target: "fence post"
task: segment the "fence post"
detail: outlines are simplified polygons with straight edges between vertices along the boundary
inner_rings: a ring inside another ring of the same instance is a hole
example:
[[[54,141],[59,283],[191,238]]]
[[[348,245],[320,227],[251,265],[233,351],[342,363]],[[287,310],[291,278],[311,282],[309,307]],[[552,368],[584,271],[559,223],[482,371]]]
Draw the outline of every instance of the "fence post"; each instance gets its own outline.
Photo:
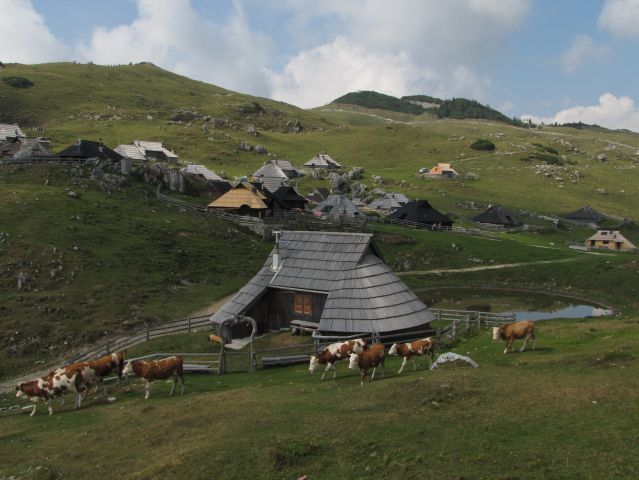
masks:
[[[441,309],[440,307],[437,311],[437,319],[438,321],[441,320]]]
[[[109,337],[107,337],[106,348],[106,353],[107,355],[111,353],[111,349],[110,347],[111,341]]]
[[[477,312],[477,329],[480,330],[481,330],[481,312]]]
[[[453,320],[452,329],[452,338],[455,339],[457,335],[457,320]]]
[[[146,339],[146,341],[149,341],[150,339],[150,326],[148,321],[145,321]]]
[[[190,335],[191,332],[191,316],[187,317],[187,331]]]
[[[218,375],[222,375],[224,373],[225,369],[225,354],[224,343],[221,343],[220,352],[219,362]]]

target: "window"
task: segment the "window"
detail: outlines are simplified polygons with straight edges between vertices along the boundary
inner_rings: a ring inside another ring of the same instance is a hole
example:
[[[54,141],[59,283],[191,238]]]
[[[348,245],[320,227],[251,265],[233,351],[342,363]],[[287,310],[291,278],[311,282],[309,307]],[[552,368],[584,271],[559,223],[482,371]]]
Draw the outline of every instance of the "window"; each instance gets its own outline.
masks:
[[[297,314],[310,315],[312,311],[312,296],[308,294],[295,294],[295,313]]]

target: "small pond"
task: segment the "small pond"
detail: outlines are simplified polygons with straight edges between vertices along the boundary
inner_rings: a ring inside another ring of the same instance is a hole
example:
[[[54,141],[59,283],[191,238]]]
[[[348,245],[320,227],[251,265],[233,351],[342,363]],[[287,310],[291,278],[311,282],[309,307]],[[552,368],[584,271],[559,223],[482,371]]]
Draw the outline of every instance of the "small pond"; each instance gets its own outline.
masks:
[[[593,304],[585,304],[584,302],[550,294],[533,293],[502,290],[495,290],[456,288],[443,288],[437,289],[419,290],[415,292],[428,307],[435,308],[480,311],[496,313],[515,313],[517,320],[541,320],[561,318],[583,318],[610,315],[612,311]]]

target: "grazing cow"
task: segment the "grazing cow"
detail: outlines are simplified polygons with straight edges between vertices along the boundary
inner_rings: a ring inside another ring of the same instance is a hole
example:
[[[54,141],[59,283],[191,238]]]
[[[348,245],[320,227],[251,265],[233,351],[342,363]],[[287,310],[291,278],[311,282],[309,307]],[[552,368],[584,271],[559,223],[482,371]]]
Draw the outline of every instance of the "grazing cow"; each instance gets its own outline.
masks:
[[[493,327],[493,341],[503,340],[507,342],[507,346],[503,353],[505,354],[512,350],[512,345],[515,339],[525,338],[524,344],[519,351],[523,352],[528,344],[529,339],[532,339],[532,350],[535,351],[535,322],[530,320],[526,320],[507,324],[505,324],[499,327]]]
[[[108,376],[112,373],[116,373],[118,378],[116,385],[118,385],[123,376],[123,371],[125,363],[125,351],[121,351],[116,353],[110,354],[99,358],[93,361],[83,362],[88,367],[83,373],[86,386],[95,385],[95,393],[97,393],[100,383],[102,383],[104,378]],[[107,390],[105,385],[104,389],[106,394]]]
[[[357,366],[360,370],[361,380],[361,386],[363,387],[365,379],[370,368],[373,368],[373,372],[371,377],[371,381],[374,381],[376,369],[379,365],[383,370],[385,358],[384,345],[381,343],[377,343],[358,354],[353,352],[350,356],[349,369],[355,369]],[[385,374],[382,370],[382,376]]]
[[[169,395],[173,395],[177,385],[178,377],[181,381],[181,394],[183,395],[184,391],[183,360],[181,356],[174,356],[155,361],[142,361],[144,360],[129,361],[124,368],[123,373],[125,375],[132,373],[145,380],[145,400],[149,398],[150,392],[150,382],[157,380],[164,380],[173,377],[173,385]]]
[[[58,368],[41,378],[21,383],[16,386],[16,398],[24,398],[34,403],[33,409],[30,415],[31,417],[35,415],[38,401],[41,400],[48,406],[49,415],[53,415],[53,409],[49,401],[59,396],[63,404],[63,395],[72,392],[76,393],[75,409],[79,409],[81,405],[82,396],[86,389],[86,385],[81,370],[77,368],[71,368],[68,366]]]
[[[417,356],[427,355],[429,358],[431,367],[433,362],[435,350],[437,346],[436,339],[432,337],[426,338],[406,343],[394,343],[391,347],[388,353],[390,355],[398,355],[404,358],[403,362],[397,374],[401,374],[409,359],[411,359],[413,363],[414,371],[416,370],[416,362],[414,357]]]
[[[331,344],[322,351],[310,357],[309,372],[313,373],[319,364],[326,365],[326,367],[322,375],[321,380],[323,381],[328,370],[332,368],[334,371],[334,380],[336,377],[336,362],[348,358],[351,353],[360,353],[366,349],[367,342],[363,339],[355,339]]]

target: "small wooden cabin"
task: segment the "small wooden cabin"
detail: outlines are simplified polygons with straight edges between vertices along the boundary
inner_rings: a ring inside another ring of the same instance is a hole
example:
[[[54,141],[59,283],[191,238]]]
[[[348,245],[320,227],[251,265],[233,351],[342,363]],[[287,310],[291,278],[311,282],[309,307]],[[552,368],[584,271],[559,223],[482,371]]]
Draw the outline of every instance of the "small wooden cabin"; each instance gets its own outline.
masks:
[[[583,207],[564,216],[564,218],[576,222],[581,223],[592,224],[596,225],[604,220],[605,218],[603,215],[593,208],[587,205]]]
[[[455,171],[449,163],[437,163],[431,170],[424,175],[425,177],[430,178],[442,178],[453,179],[459,177],[459,173]]]
[[[240,182],[230,190],[209,204],[208,209],[227,211],[235,214],[262,217],[267,213],[268,208],[265,202],[267,198],[257,187],[247,182]]]
[[[106,146],[101,142],[79,139],[76,143],[57,153],[56,157],[80,160],[86,160],[92,158],[97,158],[101,160],[121,161],[123,156]]]
[[[390,223],[403,223],[420,225],[426,228],[438,228],[450,229],[454,222],[447,216],[443,214],[431,206],[427,200],[415,200],[407,203],[407,204],[390,214],[387,218]]]
[[[521,226],[523,224],[518,215],[506,208],[501,206],[494,205],[489,207],[487,210],[473,218],[473,222],[490,225],[502,226],[508,228]]]
[[[586,240],[585,245],[588,249],[604,249],[616,251],[629,251],[634,250],[637,248],[618,231],[608,230],[599,230],[597,233]]]
[[[245,315],[255,319],[260,333],[288,328],[294,319],[316,324],[319,331],[326,334],[395,333],[428,329],[434,315],[384,262],[370,234],[326,232],[284,231],[261,270],[228,302],[210,318],[215,324],[230,316]]]
[[[323,169],[338,170],[342,168],[342,165],[333,159],[330,155],[324,153],[320,153],[314,157],[303,165],[308,168],[315,169]]]

